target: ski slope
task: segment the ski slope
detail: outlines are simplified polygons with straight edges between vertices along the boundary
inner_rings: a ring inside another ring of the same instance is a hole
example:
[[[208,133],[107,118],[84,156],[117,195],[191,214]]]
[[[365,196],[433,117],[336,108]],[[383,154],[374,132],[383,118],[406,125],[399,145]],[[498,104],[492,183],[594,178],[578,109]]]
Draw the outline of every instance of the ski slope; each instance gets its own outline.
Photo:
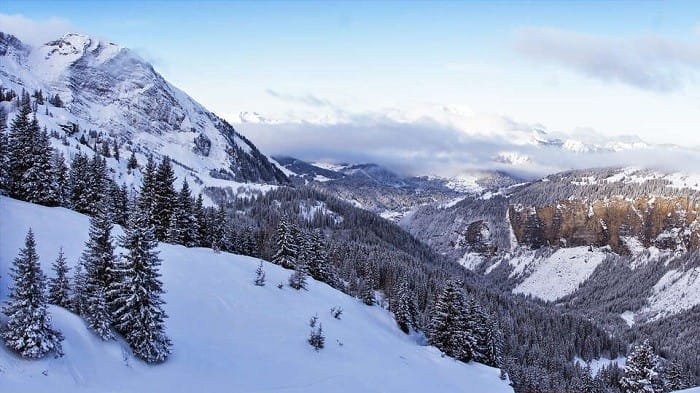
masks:
[[[21,359],[0,344],[0,392],[192,392],[402,392],[417,391],[462,392],[513,392],[506,382],[499,379],[499,370],[474,363],[466,364],[442,357],[436,348],[417,345],[417,337],[404,335],[396,326],[390,314],[378,307],[370,307],[322,283],[310,280],[307,291],[296,291],[286,286],[278,290],[277,283],[286,282],[290,272],[266,262],[267,285],[259,288],[252,283],[259,260],[249,257],[163,244],[160,248],[165,295],[168,333],[174,344],[174,352],[164,365],[148,365],[134,358],[123,340],[103,342],[87,330],[79,317],[59,307],[50,306],[54,326],[65,334],[64,357],[30,361]],[[70,265],[75,267],[88,235],[88,217],[62,208],[48,208],[0,197],[0,300],[7,297],[10,265],[23,243],[28,227],[33,227],[42,266],[47,275],[51,275],[50,266],[62,245]],[[316,353],[306,342],[310,329],[307,323],[313,314],[318,314],[326,339],[326,348]],[[331,316],[330,308],[340,306],[344,311],[339,321]]]

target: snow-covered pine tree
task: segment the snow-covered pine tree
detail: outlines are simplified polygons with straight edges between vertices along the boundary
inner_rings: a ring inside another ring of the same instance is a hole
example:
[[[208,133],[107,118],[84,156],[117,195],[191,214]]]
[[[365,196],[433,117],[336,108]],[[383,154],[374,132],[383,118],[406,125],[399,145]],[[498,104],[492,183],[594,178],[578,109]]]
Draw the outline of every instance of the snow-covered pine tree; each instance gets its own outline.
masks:
[[[310,320],[309,323],[311,330],[308,340],[307,340],[310,345],[317,351],[324,348],[325,340],[325,336],[323,335],[322,326],[320,322],[318,322],[318,318],[315,314]]]
[[[303,289],[307,289],[307,278],[308,274],[307,270],[306,265],[303,260],[297,260],[294,272],[290,275],[289,280],[289,286],[297,290]]]
[[[103,340],[114,338],[110,328],[112,317],[110,305],[114,298],[107,296],[118,282],[119,278],[116,268],[114,249],[111,233],[113,226],[108,211],[108,197],[103,197],[101,202],[97,206],[97,213],[90,219],[89,239],[86,243],[86,248],[83,253],[81,262],[85,271],[85,281],[84,294],[85,306],[83,310],[83,315],[89,326]]]
[[[155,225],[155,195],[157,187],[156,180],[156,172],[157,168],[153,157],[149,157],[146,165],[141,172],[143,178],[139,195],[139,208],[144,210],[148,219],[149,225]]]
[[[634,347],[628,356],[624,370],[624,375],[620,381],[620,385],[625,393],[659,393],[663,392],[663,383],[660,373],[660,366],[658,357],[654,352],[652,347],[647,340],[642,343]]]
[[[193,211],[196,223],[196,229],[197,233],[196,240],[196,246],[201,247],[206,247],[210,246],[210,242],[207,246],[207,227],[206,216],[204,211],[203,200],[201,192],[197,197],[194,204]]]
[[[255,286],[264,286],[266,277],[263,268],[263,263],[261,260],[258,267],[256,270],[256,276],[254,282]]]
[[[272,259],[272,262],[285,268],[292,269],[296,267],[296,260],[298,249],[295,236],[294,231],[286,216],[283,216],[280,220],[277,229],[277,250]]]
[[[489,326],[489,322],[488,318],[474,298],[470,297],[467,302],[467,311],[466,318],[467,322],[465,326],[467,333],[475,339],[476,343],[474,350],[474,360],[478,362],[486,364],[488,360],[486,355],[489,351],[488,332]]]
[[[8,299],[3,308],[4,314],[8,317],[7,324],[0,335],[7,346],[18,353],[23,357],[33,359],[40,358],[53,351],[61,355],[61,334],[50,326],[50,316],[47,311],[47,305],[44,293],[46,285],[46,279],[40,267],[34,236],[30,228],[25,240],[25,246],[20,251],[18,256],[13,262],[11,273],[14,283]]]
[[[8,191],[8,172],[9,168],[8,153],[8,138],[5,131],[7,127],[7,116],[4,108],[0,106],[0,195],[7,195]]]
[[[138,162],[136,158],[135,153],[132,151],[130,156],[127,162],[127,169],[130,170],[135,170],[137,167],[138,169]]]
[[[319,229],[315,229],[311,234],[309,239],[307,252],[308,270],[312,278],[327,283],[331,285],[335,285],[336,279],[333,267],[329,261],[326,246],[323,241],[323,236]]]
[[[87,214],[90,207],[88,189],[89,167],[89,162],[87,156],[81,153],[79,153],[74,156],[70,166],[68,183],[70,196],[69,204],[72,209],[80,213]]]
[[[178,214],[178,221],[181,228],[181,244],[182,244],[188,247],[193,247],[197,245],[198,230],[197,229],[197,222],[194,211],[194,201],[186,178],[177,197],[177,206],[179,210]]]
[[[124,234],[119,240],[120,244],[127,252],[123,257],[119,267],[121,280],[112,292],[117,307],[114,314],[114,326],[126,339],[136,356],[150,363],[164,362],[171,351],[172,344],[165,332],[165,320],[167,316],[162,307],[164,303],[161,298],[163,291],[158,269],[161,262],[155,249],[157,245],[154,227],[150,224],[145,211],[137,207],[142,203],[137,201],[136,206],[131,212]]]
[[[473,359],[476,345],[476,339],[466,330],[467,322],[466,314],[467,308],[465,297],[460,287],[453,280],[448,280],[443,290],[437,298],[430,315],[430,320],[428,330],[428,339],[430,344],[435,346],[447,355],[459,360],[467,362]]]
[[[17,114],[10,125],[8,138],[7,155],[8,174],[7,177],[7,185],[10,196],[19,199],[25,199],[26,193],[23,187],[23,174],[30,169],[32,165],[32,147],[34,143],[34,131],[38,132],[38,130],[30,130],[31,123],[30,121],[31,109],[28,103],[21,106]]]
[[[88,165],[88,178],[86,184],[87,214],[92,216],[98,214],[99,206],[102,200],[107,193],[107,185],[108,181],[106,173],[106,163],[105,159],[95,152]],[[110,206],[106,205],[107,210],[110,211]]]
[[[73,276],[73,283],[72,287],[73,291],[73,295],[71,299],[71,310],[75,313],[79,315],[84,315],[86,308],[85,303],[86,305],[86,285],[85,274],[82,267],[82,263],[78,263],[75,269]]]
[[[404,333],[408,334],[411,328],[415,328],[418,313],[414,297],[408,286],[406,278],[403,278],[400,283],[398,288],[391,302],[390,307],[398,326]]]
[[[11,125],[8,140],[8,175],[10,196],[25,201],[51,206],[57,205],[58,194],[53,179],[51,160],[53,150],[50,145],[48,134],[40,129],[36,116],[31,116],[31,108],[27,105],[23,105]]]
[[[666,389],[666,391],[673,391],[682,390],[690,387],[688,383],[682,367],[677,361],[672,361],[665,366],[663,373],[663,377]]]
[[[162,160],[155,175],[155,192],[153,196],[154,205],[152,219],[153,217],[156,238],[160,241],[165,241],[167,232],[170,225],[170,221],[177,201],[177,196],[174,187],[175,177],[169,157],[165,156]]]
[[[499,368],[503,366],[502,354],[503,352],[503,336],[497,322],[493,318],[489,318],[486,340],[486,347],[482,349],[486,352],[482,352],[483,358],[483,363],[490,366]]]
[[[360,279],[358,287],[358,294],[359,298],[363,301],[363,303],[369,306],[373,306],[375,303],[375,294],[371,284],[365,279]]]
[[[66,207],[69,207],[69,200],[70,196],[69,187],[68,169],[63,154],[56,152],[52,156],[52,178],[56,192],[58,205]]]
[[[49,287],[49,293],[48,302],[65,308],[70,309],[72,304],[70,297],[70,284],[68,276],[69,267],[68,266],[62,248],[60,248],[58,256],[52,266],[55,276],[50,280]]]
[[[227,224],[226,213],[223,204],[220,204],[215,213],[213,218],[212,227],[213,225],[211,237],[212,238],[211,247],[215,252],[224,251],[228,251],[228,244],[226,244],[226,240]]]

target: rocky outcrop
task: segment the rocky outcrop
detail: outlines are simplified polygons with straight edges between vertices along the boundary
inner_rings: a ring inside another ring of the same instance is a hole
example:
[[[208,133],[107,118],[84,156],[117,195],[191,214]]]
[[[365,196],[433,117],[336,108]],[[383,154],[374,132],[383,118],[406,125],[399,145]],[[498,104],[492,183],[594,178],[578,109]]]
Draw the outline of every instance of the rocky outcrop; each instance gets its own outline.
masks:
[[[615,198],[590,202],[578,199],[573,199],[562,201],[555,205],[534,207],[515,204],[509,206],[509,217],[513,232],[519,244],[537,248],[548,245],[555,246],[610,246],[612,250],[620,254],[628,254],[638,247],[653,247],[670,250],[695,250],[700,248],[700,204],[688,198],[639,197],[634,199]]]

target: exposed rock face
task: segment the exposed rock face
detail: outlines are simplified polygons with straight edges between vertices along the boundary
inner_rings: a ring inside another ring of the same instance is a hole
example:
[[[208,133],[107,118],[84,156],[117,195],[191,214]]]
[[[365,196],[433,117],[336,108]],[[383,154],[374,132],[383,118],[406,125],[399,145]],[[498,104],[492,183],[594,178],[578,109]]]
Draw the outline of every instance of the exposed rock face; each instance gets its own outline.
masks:
[[[527,207],[519,204],[509,205],[509,215],[514,234],[519,244],[537,248],[547,245],[558,246],[610,246],[613,251],[622,254],[629,254],[635,246],[652,247],[671,250],[695,250],[700,248],[700,222],[697,217],[700,212],[700,204],[688,198],[639,197],[633,200],[618,198],[589,202],[581,200],[567,200],[553,206]]]
[[[208,180],[209,173],[218,173],[218,177],[241,182],[280,184],[289,182],[284,173],[270,162],[255,146],[228,123],[203,107],[186,94],[169,83],[148,63],[127,48],[79,34],[69,34],[40,46],[30,47],[11,35],[0,33],[0,87],[18,92],[40,90],[48,96],[58,95],[64,104],[61,108],[51,108],[51,118],[64,124],[74,124],[76,130],[104,133],[132,151],[158,156],[169,155],[175,162],[187,167],[187,174],[204,183],[220,184]],[[55,126],[50,119],[43,119],[49,130]]]
[[[459,245],[463,247],[469,252],[473,252],[486,256],[492,256],[496,254],[497,250],[496,246],[492,245],[491,236],[491,231],[487,222],[483,220],[479,220],[473,222],[468,225],[463,235],[462,244]]]

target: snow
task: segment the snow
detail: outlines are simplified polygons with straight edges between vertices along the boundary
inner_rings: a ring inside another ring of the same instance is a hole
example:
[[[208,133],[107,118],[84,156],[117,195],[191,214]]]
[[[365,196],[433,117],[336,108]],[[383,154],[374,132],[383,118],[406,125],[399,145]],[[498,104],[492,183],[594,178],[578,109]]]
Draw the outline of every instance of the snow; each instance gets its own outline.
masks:
[[[630,328],[631,327],[633,326],[635,322],[634,317],[635,319],[635,313],[632,311],[628,310],[620,314],[620,316]]]
[[[599,373],[602,368],[607,366],[611,364],[617,364],[619,368],[623,368],[626,364],[626,357],[619,357],[615,359],[611,359],[603,357],[598,359],[594,359],[588,362],[578,357],[574,357],[574,363],[579,365],[582,367],[590,366],[591,375],[595,377]]]
[[[594,249],[590,252],[588,247],[573,247],[571,248],[560,248],[548,257],[531,259],[527,266],[531,272],[524,281],[514,288],[513,292],[535,296],[546,301],[553,301],[572,293],[590,276],[598,265],[605,259],[606,253],[601,249]],[[517,267],[522,273],[526,261],[518,261]]]
[[[656,320],[691,308],[700,303],[700,267],[696,267],[684,271],[672,269],[665,273],[658,282],[654,285],[651,296],[647,299],[648,305],[638,313],[648,317],[652,320]]]
[[[700,386],[696,387],[688,389],[677,391],[675,392],[678,393],[700,393]]]
[[[252,283],[259,260],[249,257],[163,244],[159,246],[165,294],[168,333],[174,344],[174,352],[163,365],[147,365],[135,359],[122,340],[102,342],[89,332],[80,318],[58,307],[50,307],[54,326],[63,332],[65,357],[32,361],[22,360],[0,345],[0,392],[131,392],[220,391],[243,392],[279,391],[300,392],[377,392],[381,391],[500,392],[513,391],[499,376],[499,370],[474,363],[466,364],[442,357],[436,348],[417,345],[417,337],[404,335],[396,326],[390,314],[379,307],[370,307],[321,283],[310,280],[308,291],[295,291],[288,287],[279,290],[275,284],[287,281],[290,272],[264,261],[268,285],[259,288]],[[0,297],[7,297],[8,271],[30,225],[35,232],[40,260],[46,273],[62,245],[70,265],[75,266],[87,238],[89,218],[62,208],[46,208],[2,197],[0,201],[0,272],[3,286]],[[326,348],[316,353],[306,342],[310,330],[307,320],[316,313],[326,336]],[[340,321],[331,317],[330,308],[339,306],[344,310]]]

